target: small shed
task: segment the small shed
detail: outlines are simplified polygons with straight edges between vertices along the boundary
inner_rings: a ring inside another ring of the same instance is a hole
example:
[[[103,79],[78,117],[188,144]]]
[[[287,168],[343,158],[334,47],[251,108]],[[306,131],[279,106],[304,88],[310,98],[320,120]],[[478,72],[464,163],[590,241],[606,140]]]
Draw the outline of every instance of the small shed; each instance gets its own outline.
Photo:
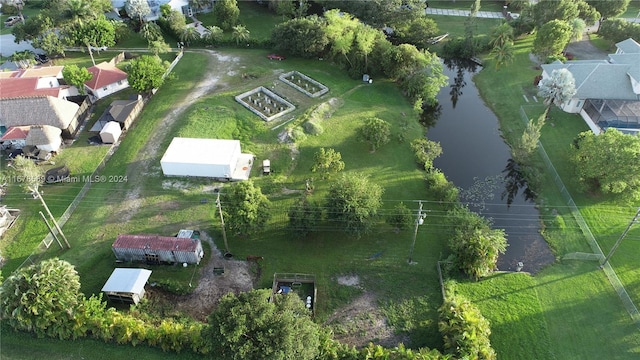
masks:
[[[168,237],[156,235],[119,235],[112,246],[112,250],[118,261],[128,262],[132,261],[145,262],[148,264],[159,264],[163,263],[168,264],[178,263],[199,264],[204,255],[203,247],[200,240],[196,238]]]
[[[111,275],[101,290],[111,300],[120,301],[137,304],[144,296],[145,292],[144,287],[152,272],[151,270],[144,269],[122,268],[115,268]]]
[[[114,121],[110,121],[103,127],[99,134],[101,139],[103,143],[110,144],[116,143],[120,136],[122,131],[119,123]]]
[[[25,140],[25,145],[30,145],[34,146],[38,149],[47,152],[57,152],[60,148],[62,144],[62,140],[61,136],[62,130],[53,126],[47,125],[35,125],[30,127],[29,132]]]
[[[248,180],[253,154],[241,154],[240,140],[185,138],[175,137],[171,142],[161,160],[161,166],[165,176],[183,176],[204,177],[229,180]]]

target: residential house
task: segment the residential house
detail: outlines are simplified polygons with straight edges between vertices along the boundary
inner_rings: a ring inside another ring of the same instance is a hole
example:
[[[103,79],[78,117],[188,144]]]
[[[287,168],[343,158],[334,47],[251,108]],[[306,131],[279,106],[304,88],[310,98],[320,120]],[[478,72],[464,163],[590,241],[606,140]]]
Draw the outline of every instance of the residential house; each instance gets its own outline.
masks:
[[[0,99],[0,126],[7,128],[18,126],[43,125],[47,125],[55,127],[62,130],[62,136],[66,138],[72,138],[84,119],[83,118],[84,113],[82,110],[86,103],[82,103],[82,106],[70,101],[51,96],[34,96],[32,97],[22,97],[16,98]]]
[[[151,13],[145,17],[145,21],[154,21],[159,19],[161,15],[160,6],[166,4],[168,4],[173,10],[177,10],[182,12],[186,16],[192,16],[191,9],[189,5],[189,0],[148,0],[149,8],[150,6]],[[112,6],[118,11],[124,9],[126,0],[111,0]]]
[[[594,133],[598,134],[610,127],[616,128],[622,131],[634,133],[640,132],[640,44],[630,38],[616,44],[617,50],[615,54],[610,54],[607,60],[584,60],[568,61],[564,63],[557,61],[553,63],[542,65],[544,79],[550,76],[555,69],[567,69],[574,77],[576,89],[576,95],[560,107],[565,111],[571,113],[579,113]]]
[[[103,62],[86,69],[94,75],[91,80],[84,83],[88,94],[92,97],[92,101],[94,102],[118,91],[128,88],[129,84],[127,78],[127,73],[119,69],[115,66],[107,62]]]
[[[2,148],[5,149],[9,148],[12,149],[19,149],[23,148],[26,144],[26,139],[29,133],[30,126],[14,126],[16,127],[11,127],[4,133],[0,139],[0,143],[2,144]]]
[[[4,72],[0,72],[0,99],[4,99],[21,97],[44,96],[52,96],[62,99],[79,95],[78,90],[73,86],[65,84],[63,79],[62,72],[63,66],[52,66],[50,67],[40,67]]]
[[[25,140],[25,146],[34,146],[38,149],[47,152],[57,152],[60,148],[62,144],[61,129],[53,126],[45,125],[32,125]]]

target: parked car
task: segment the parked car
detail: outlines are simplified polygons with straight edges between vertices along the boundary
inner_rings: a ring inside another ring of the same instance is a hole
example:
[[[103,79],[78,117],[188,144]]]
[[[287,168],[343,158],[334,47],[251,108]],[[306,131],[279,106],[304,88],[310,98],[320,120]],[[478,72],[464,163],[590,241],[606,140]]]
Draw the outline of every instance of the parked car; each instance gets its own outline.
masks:
[[[5,26],[12,26],[19,22],[21,20],[20,16],[11,16],[7,18],[4,23]]]
[[[267,55],[267,58],[271,60],[278,60],[280,61],[285,59],[285,57],[280,55],[274,54],[271,54]]]
[[[35,60],[41,64],[44,64],[50,61],[49,57],[47,55],[43,54],[35,54]]]

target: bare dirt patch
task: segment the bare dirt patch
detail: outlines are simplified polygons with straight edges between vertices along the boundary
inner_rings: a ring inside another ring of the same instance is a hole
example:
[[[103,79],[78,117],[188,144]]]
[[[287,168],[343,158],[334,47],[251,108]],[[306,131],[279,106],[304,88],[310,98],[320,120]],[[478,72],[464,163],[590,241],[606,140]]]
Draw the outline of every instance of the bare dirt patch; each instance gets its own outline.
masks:
[[[199,270],[199,281],[197,286],[191,294],[184,296],[173,296],[172,300],[175,305],[175,310],[185,313],[200,321],[206,321],[206,317],[213,311],[221,298],[228,293],[238,293],[253,290],[254,276],[251,271],[250,265],[247,261],[231,260],[225,259],[222,253],[218,250],[213,241],[206,233],[201,232],[201,240],[211,244],[212,254],[211,258],[207,264]],[[218,275],[214,274],[214,268],[224,268],[224,274]]]
[[[335,339],[343,343],[354,346],[358,348],[366,346],[370,342],[387,347],[397,346],[399,342],[407,344],[409,339],[405,336],[395,334],[393,328],[388,325],[386,318],[379,306],[376,297],[373,293],[365,291],[362,295],[357,298],[349,305],[334,312],[327,320],[324,324],[333,329]],[[351,277],[347,280],[353,283],[355,277]]]

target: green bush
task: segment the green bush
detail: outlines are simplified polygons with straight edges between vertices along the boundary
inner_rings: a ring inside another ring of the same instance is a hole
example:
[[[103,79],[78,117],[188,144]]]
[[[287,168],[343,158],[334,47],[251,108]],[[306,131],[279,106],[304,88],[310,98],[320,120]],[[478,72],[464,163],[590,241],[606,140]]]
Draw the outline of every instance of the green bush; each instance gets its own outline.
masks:
[[[302,126],[305,132],[306,133],[310,135],[321,135],[324,131],[323,127],[316,122],[314,121],[306,121]]]
[[[431,197],[436,200],[441,202],[448,207],[454,207],[458,200],[459,192],[457,187],[451,182],[447,180],[444,174],[439,169],[435,169],[426,173],[425,179],[426,185]]]
[[[307,137],[304,130],[303,131],[302,127],[297,126],[292,129],[289,133],[294,142],[300,141],[298,142],[300,142],[304,141]]]
[[[5,15],[17,15],[18,13],[18,8],[14,5],[6,3],[3,3],[2,6],[2,14]]]
[[[439,311],[439,329],[443,336],[445,350],[455,358],[460,359],[467,359],[490,360],[496,359],[496,355],[495,351],[491,346],[489,337],[491,333],[490,325],[489,321],[484,318],[477,307],[465,299],[459,296],[449,296],[444,302]]]

